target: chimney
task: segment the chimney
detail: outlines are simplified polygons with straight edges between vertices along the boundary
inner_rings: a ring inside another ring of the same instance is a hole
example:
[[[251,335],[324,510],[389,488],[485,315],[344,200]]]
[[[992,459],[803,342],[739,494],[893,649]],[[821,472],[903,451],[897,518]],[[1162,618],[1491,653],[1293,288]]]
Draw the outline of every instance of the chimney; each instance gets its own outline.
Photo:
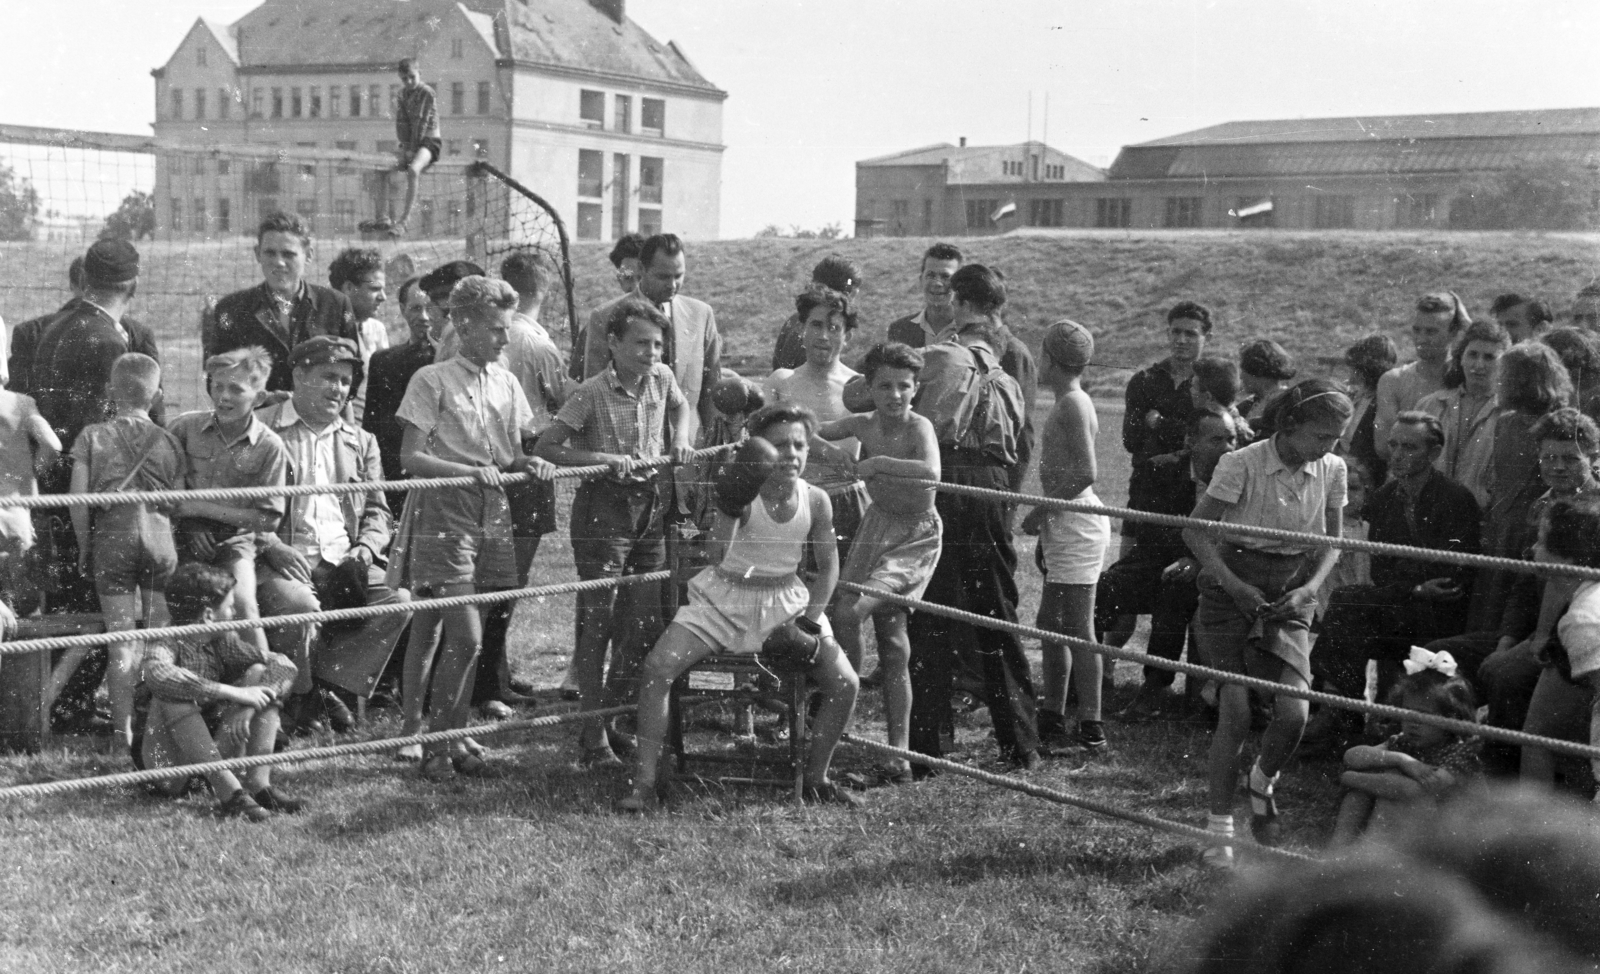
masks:
[[[963,148],[967,146],[967,137],[963,136],[959,138],[959,146]]]
[[[589,0],[591,5],[616,23],[621,24],[625,19],[625,0]]]

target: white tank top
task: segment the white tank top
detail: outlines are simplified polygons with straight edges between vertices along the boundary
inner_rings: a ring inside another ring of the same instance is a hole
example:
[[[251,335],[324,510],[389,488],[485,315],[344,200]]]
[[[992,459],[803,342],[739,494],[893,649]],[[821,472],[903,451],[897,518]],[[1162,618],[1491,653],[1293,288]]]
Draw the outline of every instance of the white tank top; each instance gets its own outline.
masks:
[[[798,501],[796,514],[784,523],[775,522],[767,511],[766,503],[759,497],[750,505],[748,522],[736,528],[720,566],[723,572],[745,578],[766,578],[781,577],[797,573],[812,526],[810,485],[801,478],[796,484]]]

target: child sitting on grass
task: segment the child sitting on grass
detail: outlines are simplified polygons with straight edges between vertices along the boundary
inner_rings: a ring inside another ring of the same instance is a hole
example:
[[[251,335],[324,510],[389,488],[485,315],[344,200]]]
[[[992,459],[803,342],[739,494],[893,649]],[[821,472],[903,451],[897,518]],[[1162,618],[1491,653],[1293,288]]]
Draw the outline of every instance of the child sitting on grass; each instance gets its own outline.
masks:
[[[852,439],[860,443],[862,460],[848,464],[865,483],[871,501],[857,529],[840,580],[920,600],[940,558],[943,525],[934,505],[934,489],[908,482],[907,478],[937,481],[941,473],[939,447],[931,421],[911,410],[923,361],[921,353],[899,342],[876,345],[861,364],[875,409],[872,413],[851,415],[817,429],[823,451],[837,450],[825,441]],[[841,611],[835,615],[844,645],[859,645],[862,621],[872,619],[877,637],[879,681],[883,691],[889,745],[908,749],[912,694],[909,675],[910,645],[907,630],[909,609],[874,596],[847,593],[840,599]],[[886,784],[906,784],[914,780],[909,762],[895,757],[881,771]],[[847,451],[835,454],[840,462],[848,461]]]
[[[1340,782],[1347,790],[1341,800],[1332,841],[1336,847],[1351,844],[1365,831],[1389,830],[1400,824],[1401,818],[1432,806],[1482,776],[1478,739],[1410,719],[1403,721],[1401,733],[1376,746],[1360,744],[1346,751]],[[1406,671],[1391,693],[1389,704],[1426,714],[1468,721],[1475,720],[1476,703],[1468,682],[1457,674],[1457,664],[1448,652],[1433,653],[1415,646],[1404,664]]]
[[[297,668],[285,656],[260,650],[253,642],[231,633],[182,637],[151,644],[145,651],[140,690],[148,705],[139,726],[138,762],[145,768],[176,766],[273,753],[279,725],[278,702],[293,684]],[[225,621],[235,617],[234,576],[219,567],[190,563],[177,568],[167,586],[167,604],[175,626]],[[270,785],[271,766],[258,766],[247,771],[243,783],[230,771],[217,771],[205,775],[219,801],[218,815],[262,823],[275,813],[293,814],[303,809],[304,802],[284,796]],[[215,718],[216,738],[207,723],[208,714]]]
[[[808,679],[821,691],[821,704],[814,716],[802,796],[808,801],[855,805],[857,799],[827,779],[832,754],[852,715],[859,681],[832,635],[825,612],[838,578],[837,546],[827,493],[801,480],[816,420],[804,407],[776,405],[762,409],[748,421],[751,439],[718,478],[719,511],[712,542],[723,549],[716,565],[704,570],[689,584],[689,604],[683,606],[644,662],[644,681],[639,696],[637,761],[631,793],[617,804],[620,811],[639,813],[659,807],[658,767],[668,727],[670,686],[692,666],[715,653],[755,655],[763,651],[768,636],[790,623],[812,640]],[[798,576],[807,545],[811,546],[818,571],[808,584]]]
[[[150,420],[149,411],[160,389],[161,369],[155,359],[137,352],[120,355],[111,368],[108,392],[117,409],[115,419],[85,427],[73,444],[72,494],[168,490],[182,488],[186,463],[183,448],[171,434]],[[147,627],[166,626],[165,587],[177,565],[168,505],[120,504],[100,508],[72,507],[71,515],[78,540],[80,573],[90,561],[107,631],[133,631],[139,615],[141,591],[148,599]],[[110,645],[107,675],[115,745],[126,748],[132,745],[132,703],[138,665],[138,641],[131,640]]]

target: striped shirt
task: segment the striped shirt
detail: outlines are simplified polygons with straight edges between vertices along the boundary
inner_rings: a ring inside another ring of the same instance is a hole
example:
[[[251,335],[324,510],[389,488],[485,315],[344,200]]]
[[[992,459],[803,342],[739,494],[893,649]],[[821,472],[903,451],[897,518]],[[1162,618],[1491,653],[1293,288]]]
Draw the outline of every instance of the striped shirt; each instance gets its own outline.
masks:
[[[1221,456],[1209,484],[1206,495],[1229,505],[1219,520],[1224,523],[1248,525],[1321,535],[1326,533],[1326,508],[1343,509],[1347,498],[1346,468],[1343,459],[1331,453],[1293,470],[1284,464],[1270,438]],[[1247,536],[1230,536],[1227,543],[1274,554],[1304,554],[1311,546]]]
[[[645,377],[637,391],[625,388],[613,365],[578,386],[560,409],[555,421],[573,432],[569,443],[574,449],[644,458],[665,456],[666,426],[669,410],[685,405],[686,401],[669,366],[658,362]],[[645,471],[630,480],[648,479],[654,471]]]

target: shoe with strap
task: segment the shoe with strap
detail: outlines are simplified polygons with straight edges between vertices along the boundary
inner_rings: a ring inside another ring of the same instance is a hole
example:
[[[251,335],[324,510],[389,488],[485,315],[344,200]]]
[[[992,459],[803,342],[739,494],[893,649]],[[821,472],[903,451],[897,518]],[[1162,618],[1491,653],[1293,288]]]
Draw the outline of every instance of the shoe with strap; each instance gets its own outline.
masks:
[[[262,807],[245,789],[240,788],[218,805],[217,813],[220,817],[229,819],[240,818],[252,823],[262,823],[270,821],[274,813]]]
[[[252,796],[257,805],[270,812],[293,815],[299,813],[305,809],[307,803],[303,800],[287,797],[270,785],[255,792]]]

